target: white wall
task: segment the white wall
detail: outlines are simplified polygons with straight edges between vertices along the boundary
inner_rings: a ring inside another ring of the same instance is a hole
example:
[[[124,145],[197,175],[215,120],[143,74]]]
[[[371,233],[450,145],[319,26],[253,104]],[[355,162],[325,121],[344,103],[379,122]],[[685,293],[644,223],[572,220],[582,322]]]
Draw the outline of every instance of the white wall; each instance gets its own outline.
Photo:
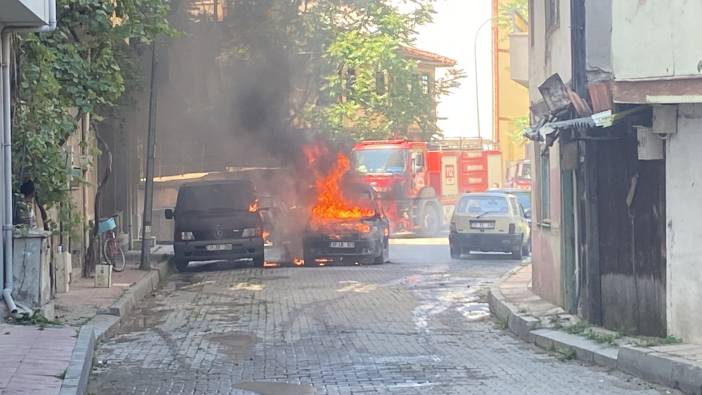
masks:
[[[702,1],[640,0],[612,0],[613,14],[612,39],[612,51],[615,79],[620,80],[671,77],[699,76],[700,72],[698,65],[702,57],[702,50],[699,44],[699,38],[702,34],[702,25],[699,21],[699,17],[702,13]]]
[[[702,150],[702,104],[679,105],[678,122],[678,132],[671,137],[667,146],[666,161],[667,261],[667,318],[669,335],[679,336],[687,342],[702,343],[702,205],[700,199],[702,192],[702,174],[699,154]]]
[[[612,0],[596,0],[586,2],[586,45],[587,71],[597,73],[611,73],[612,65],[611,32],[612,22]]]
[[[532,279],[535,292],[551,302],[560,305],[562,304],[561,267],[561,202],[560,165],[559,154],[561,144],[557,142],[550,150],[550,184],[549,188],[550,208],[550,226],[542,226],[537,224],[539,217],[539,207],[541,203],[539,166],[532,149],[530,156],[532,163],[534,205],[536,217],[532,228],[533,266]],[[559,0],[559,26],[547,35],[545,27],[545,1],[530,0],[533,10],[530,27],[534,35],[533,46],[530,38],[529,61],[529,95],[531,104],[537,103],[543,100],[538,90],[543,81],[554,73],[558,73],[567,85],[571,78],[571,67],[570,0]]]
[[[543,100],[537,88],[547,78],[554,73],[558,73],[567,85],[571,78],[571,65],[570,0],[559,0],[559,25],[554,31],[547,35],[545,27],[545,1],[531,0],[533,4],[533,14],[530,27],[534,35],[532,47],[530,38],[530,50],[529,77],[530,85],[529,90],[531,103]]]

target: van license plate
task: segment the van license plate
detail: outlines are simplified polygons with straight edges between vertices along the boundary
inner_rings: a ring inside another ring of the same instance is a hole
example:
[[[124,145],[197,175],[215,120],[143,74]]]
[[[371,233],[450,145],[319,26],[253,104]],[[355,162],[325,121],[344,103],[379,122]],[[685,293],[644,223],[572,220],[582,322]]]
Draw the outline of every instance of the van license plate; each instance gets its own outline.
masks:
[[[339,248],[348,249],[355,248],[355,242],[331,242],[330,245],[331,248]]]
[[[206,248],[207,251],[225,251],[233,249],[231,244],[216,244],[214,245],[207,245]]]

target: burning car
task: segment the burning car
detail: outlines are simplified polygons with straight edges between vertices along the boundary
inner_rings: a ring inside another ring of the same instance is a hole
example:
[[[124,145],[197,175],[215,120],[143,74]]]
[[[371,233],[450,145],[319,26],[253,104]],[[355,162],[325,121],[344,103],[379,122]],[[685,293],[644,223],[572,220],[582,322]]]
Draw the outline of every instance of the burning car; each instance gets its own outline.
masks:
[[[312,209],[308,224],[303,236],[303,257],[305,265],[335,263],[370,264],[379,264],[387,261],[389,253],[389,222],[385,216],[372,188],[366,185],[355,183],[342,186],[342,179],[349,166],[349,160],[340,154],[336,166],[328,176],[317,180],[317,201]]]

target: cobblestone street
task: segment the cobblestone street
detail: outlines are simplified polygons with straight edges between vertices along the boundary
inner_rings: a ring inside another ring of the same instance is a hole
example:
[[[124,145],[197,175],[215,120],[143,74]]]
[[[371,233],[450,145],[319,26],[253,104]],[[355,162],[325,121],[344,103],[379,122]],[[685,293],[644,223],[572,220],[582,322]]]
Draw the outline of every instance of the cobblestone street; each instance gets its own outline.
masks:
[[[408,394],[523,394],[601,394],[669,393],[639,380],[572,361],[561,361],[507,334],[490,319],[485,299],[486,287],[517,264],[501,255],[485,255],[463,260],[451,260],[444,239],[394,240],[389,264],[359,267],[282,268],[250,269],[222,265],[202,267],[185,274],[174,274],[164,289],[147,301],[143,310],[123,332],[100,346],[88,393],[97,394],[193,394]]]

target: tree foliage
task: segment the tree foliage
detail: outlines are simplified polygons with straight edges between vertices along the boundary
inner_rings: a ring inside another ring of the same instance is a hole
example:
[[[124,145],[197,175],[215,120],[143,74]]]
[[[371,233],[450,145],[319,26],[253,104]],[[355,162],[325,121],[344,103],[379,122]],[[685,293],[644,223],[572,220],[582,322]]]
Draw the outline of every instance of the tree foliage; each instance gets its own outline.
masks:
[[[418,126],[425,139],[440,133],[436,123],[435,103],[457,85],[462,73],[454,68],[443,78],[431,82],[431,89],[422,87],[417,62],[403,55],[403,47],[414,46],[417,27],[431,21],[434,0],[409,0],[402,2],[387,0],[320,0],[316,1],[230,0],[227,22],[229,44],[222,57],[234,61],[254,61],[273,52],[284,53],[289,61],[291,79],[290,83],[289,124],[294,127],[319,131],[336,137],[371,138],[384,138],[392,135],[406,136],[410,126]]]
[[[498,23],[501,28],[510,31],[514,30],[514,18],[516,14],[528,21],[529,17],[529,13],[528,0],[512,0],[500,4],[498,12]]]
[[[13,94],[13,166],[17,183],[27,179],[33,179],[42,203],[49,206],[59,203],[68,203],[68,188],[71,170],[63,145],[75,130],[82,115],[92,112],[98,120],[102,111],[116,104],[125,91],[127,61],[129,57],[124,55],[150,42],[160,33],[171,33],[166,17],[169,10],[168,0],[59,0],[57,6],[58,28],[52,33],[25,34],[15,38],[14,61],[16,65]]]

